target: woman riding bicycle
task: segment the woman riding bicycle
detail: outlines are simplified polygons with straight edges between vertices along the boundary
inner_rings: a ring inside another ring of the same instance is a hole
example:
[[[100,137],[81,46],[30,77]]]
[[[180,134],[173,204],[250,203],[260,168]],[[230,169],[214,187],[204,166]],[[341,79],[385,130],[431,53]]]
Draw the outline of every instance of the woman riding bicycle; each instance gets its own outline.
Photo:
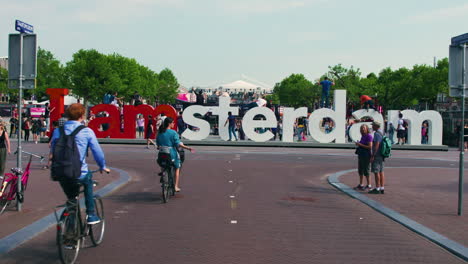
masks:
[[[181,190],[179,187],[180,170],[181,164],[179,155],[177,149],[179,146],[192,152],[193,148],[185,146],[180,140],[179,136],[176,131],[172,130],[174,126],[173,118],[166,117],[159,128],[157,137],[156,139],[156,143],[160,151],[165,149],[169,150],[173,164],[175,168],[175,189],[177,193]]]

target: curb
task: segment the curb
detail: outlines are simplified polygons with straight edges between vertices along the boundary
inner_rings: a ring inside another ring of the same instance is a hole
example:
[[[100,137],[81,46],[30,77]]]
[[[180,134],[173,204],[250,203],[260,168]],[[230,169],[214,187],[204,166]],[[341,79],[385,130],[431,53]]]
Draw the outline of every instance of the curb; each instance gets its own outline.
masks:
[[[48,215],[17,231],[1,239],[0,240],[0,255],[4,254],[13,249],[17,247],[45,231],[53,225],[56,224],[56,221],[54,213]],[[126,172],[122,170],[115,168],[109,168],[116,171],[120,173],[120,178],[116,181],[110,183],[94,193],[102,197],[111,193],[112,192],[128,183],[131,179],[131,176]],[[84,206],[84,198],[80,198],[80,206]]]
[[[384,215],[414,232],[424,237],[434,243],[449,251],[449,252],[466,261],[468,261],[468,248],[420,224],[381,204],[356,191],[339,181],[339,177],[348,173],[358,171],[354,169],[336,172],[336,173],[328,177],[328,183],[351,197],[356,199],[367,205],[378,212]],[[401,168],[399,167],[388,167],[388,169],[395,168]]]

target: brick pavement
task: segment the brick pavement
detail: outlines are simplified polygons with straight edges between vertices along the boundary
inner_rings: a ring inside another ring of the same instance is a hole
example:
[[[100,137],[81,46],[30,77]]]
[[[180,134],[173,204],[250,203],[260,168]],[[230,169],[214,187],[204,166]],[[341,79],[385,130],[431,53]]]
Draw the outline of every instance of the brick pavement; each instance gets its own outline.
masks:
[[[9,207],[0,217],[0,239],[16,231],[53,212],[54,207],[65,202],[66,198],[61,189],[58,183],[50,180],[50,171],[41,169],[46,162],[41,164],[37,159],[33,158],[31,169],[31,176],[29,177],[27,190],[25,192],[25,199],[22,212],[17,212],[15,207]],[[94,179],[99,180],[98,190],[119,177],[118,173],[112,172],[111,174],[102,175],[98,173],[94,173]],[[37,144],[25,143],[22,149],[43,155],[47,154],[47,146],[44,144],[35,145]],[[13,167],[16,167],[16,155],[9,155],[6,166],[6,171]],[[24,153],[23,166],[27,165],[28,159]]]
[[[458,200],[458,168],[389,168],[385,170],[386,179],[385,194],[379,195],[365,194],[370,198],[381,203],[386,206],[435,231],[467,247],[468,247],[468,204],[468,198],[466,193],[464,197],[464,216],[457,216]],[[340,177],[340,181],[351,187],[357,186],[358,178],[357,173],[349,173]],[[467,190],[468,184],[466,182],[463,189]],[[372,183],[374,182],[373,175],[372,177]],[[466,175],[468,171],[464,171]]]
[[[355,161],[352,156],[319,156],[313,151],[296,155],[276,153],[272,155],[243,152],[233,153],[230,149],[216,148],[217,152],[211,152],[213,148],[200,148],[197,154],[189,154],[182,182],[183,192],[167,204],[160,204],[160,188],[154,175],[154,154],[139,147],[117,146],[105,146],[110,164],[127,170],[133,177],[133,181],[125,187],[105,198],[108,228],[104,242],[100,247],[82,249],[78,261],[82,263],[306,263],[465,263],[444,250],[330,186],[326,181],[327,176],[337,171],[353,168]],[[4,263],[58,263],[53,230],[51,229],[1,258]],[[441,166],[447,163],[422,160],[400,160],[400,165]],[[236,220],[238,224],[231,224],[230,220]]]

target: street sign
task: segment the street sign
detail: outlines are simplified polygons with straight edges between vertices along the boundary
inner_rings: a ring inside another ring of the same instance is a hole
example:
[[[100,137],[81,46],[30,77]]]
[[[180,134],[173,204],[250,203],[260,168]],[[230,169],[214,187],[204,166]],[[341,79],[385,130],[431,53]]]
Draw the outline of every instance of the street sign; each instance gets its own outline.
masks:
[[[455,46],[465,44],[463,43],[468,43],[468,33],[464,34],[463,34],[452,38],[451,41],[451,45]]]
[[[25,89],[35,89],[35,79],[37,76],[37,39],[35,34],[28,34],[23,36],[23,49],[22,53],[23,61],[23,68],[22,72],[24,77],[23,84]],[[20,68],[20,55],[21,51],[20,50],[21,34],[9,34],[9,52],[8,67],[9,69],[8,74],[9,84],[9,88],[15,89],[19,88]]]
[[[19,20],[16,20],[15,23],[15,30],[21,33],[32,34],[34,30],[34,28],[33,26]]]

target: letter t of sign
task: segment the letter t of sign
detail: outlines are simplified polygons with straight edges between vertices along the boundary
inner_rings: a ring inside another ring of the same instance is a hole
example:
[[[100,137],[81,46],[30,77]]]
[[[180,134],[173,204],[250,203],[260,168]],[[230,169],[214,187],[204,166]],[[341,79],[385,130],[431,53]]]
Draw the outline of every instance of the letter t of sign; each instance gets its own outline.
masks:
[[[220,138],[224,140],[228,140],[228,125],[224,126],[225,123],[228,117],[228,112],[232,112],[232,115],[237,116],[239,113],[239,108],[237,107],[230,107],[230,103],[231,99],[230,97],[226,97],[223,96],[219,97],[219,106],[217,107],[213,107],[212,110],[212,114],[214,115],[218,115],[218,119],[219,121],[218,125]]]

